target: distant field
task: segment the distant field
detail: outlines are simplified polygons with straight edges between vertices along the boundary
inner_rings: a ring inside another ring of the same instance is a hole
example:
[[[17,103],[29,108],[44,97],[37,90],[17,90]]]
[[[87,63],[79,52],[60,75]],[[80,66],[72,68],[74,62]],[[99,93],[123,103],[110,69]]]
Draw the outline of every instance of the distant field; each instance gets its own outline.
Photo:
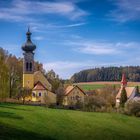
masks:
[[[74,83],[74,85],[76,85],[80,86],[83,90],[87,91],[92,90],[100,89],[106,86],[106,85],[110,85],[114,86],[115,85],[119,87],[120,86],[120,82],[82,82],[80,83]],[[137,84],[140,88],[140,82],[128,82],[128,86],[137,86]]]
[[[51,109],[43,107],[35,106],[20,105],[12,104],[0,104],[0,140],[140,140],[140,119],[135,117],[131,117],[119,114],[111,113],[103,113],[87,112],[67,110],[57,109]]]

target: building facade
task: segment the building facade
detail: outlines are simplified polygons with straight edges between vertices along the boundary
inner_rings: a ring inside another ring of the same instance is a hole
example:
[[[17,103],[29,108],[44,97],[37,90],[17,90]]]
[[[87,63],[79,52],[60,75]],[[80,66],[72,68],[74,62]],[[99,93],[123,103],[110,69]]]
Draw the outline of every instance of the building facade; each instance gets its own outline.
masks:
[[[76,85],[74,86],[68,86],[65,91],[65,95],[63,100],[63,104],[67,106],[70,105],[74,105],[79,101],[80,102],[84,102],[84,101],[86,94],[81,88]]]

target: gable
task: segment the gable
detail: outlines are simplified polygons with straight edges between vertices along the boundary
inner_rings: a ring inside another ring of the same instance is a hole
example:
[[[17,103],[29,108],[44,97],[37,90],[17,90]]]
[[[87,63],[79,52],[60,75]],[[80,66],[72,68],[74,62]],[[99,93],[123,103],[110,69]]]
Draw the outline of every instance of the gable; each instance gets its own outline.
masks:
[[[67,87],[65,94],[66,95],[68,96],[72,94],[78,94],[82,96],[82,95],[86,95],[84,91],[77,86],[71,86]]]
[[[47,90],[45,86],[40,82],[38,81],[36,85],[34,86],[33,90]]]

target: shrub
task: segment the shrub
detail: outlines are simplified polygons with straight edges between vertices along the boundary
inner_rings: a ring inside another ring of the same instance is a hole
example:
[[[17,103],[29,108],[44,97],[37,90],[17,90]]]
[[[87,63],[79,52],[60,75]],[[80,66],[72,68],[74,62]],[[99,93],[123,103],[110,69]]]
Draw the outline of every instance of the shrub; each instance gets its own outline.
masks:
[[[136,101],[135,100],[132,100],[128,101],[125,105],[125,113],[129,115],[133,115],[139,117],[140,117],[140,100]]]

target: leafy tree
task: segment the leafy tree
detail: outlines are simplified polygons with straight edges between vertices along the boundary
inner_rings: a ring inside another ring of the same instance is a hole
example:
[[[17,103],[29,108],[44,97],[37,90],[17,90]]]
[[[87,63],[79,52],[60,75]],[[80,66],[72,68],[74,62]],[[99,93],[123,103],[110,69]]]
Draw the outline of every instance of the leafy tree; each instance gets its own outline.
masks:
[[[65,93],[65,91],[63,85],[60,85],[56,91],[56,97],[57,105],[63,105],[63,101]]]
[[[22,99],[24,105],[26,98],[30,98],[32,93],[32,90],[28,88],[24,87],[20,88],[19,91],[18,98],[21,99]]]
[[[124,107],[125,104],[127,100],[127,94],[125,88],[126,87],[123,87],[121,93],[120,102],[120,106],[123,107]]]

